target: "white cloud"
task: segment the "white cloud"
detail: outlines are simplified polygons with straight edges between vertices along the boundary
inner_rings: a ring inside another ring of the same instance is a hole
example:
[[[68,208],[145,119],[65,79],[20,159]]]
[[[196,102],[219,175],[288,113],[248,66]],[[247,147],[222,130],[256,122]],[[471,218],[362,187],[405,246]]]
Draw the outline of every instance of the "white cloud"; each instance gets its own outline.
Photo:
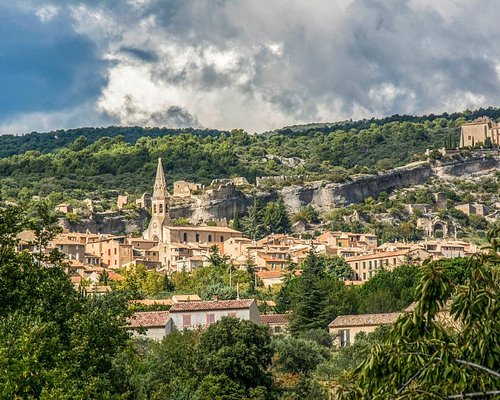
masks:
[[[97,111],[110,115],[122,124],[189,124],[222,129],[242,128],[252,131],[262,131],[292,124],[407,113],[418,114],[432,112],[455,111],[468,107],[495,105],[500,101],[500,45],[497,40],[500,30],[495,18],[496,5],[485,0],[445,0],[438,2],[427,0],[373,0],[290,2],[260,0],[221,2],[191,1],[129,0],[125,2],[105,3],[89,1],[70,7],[76,31],[90,38],[109,62],[108,79],[96,103]],[[51,1],[47,7],[64,7],[63,2]]]

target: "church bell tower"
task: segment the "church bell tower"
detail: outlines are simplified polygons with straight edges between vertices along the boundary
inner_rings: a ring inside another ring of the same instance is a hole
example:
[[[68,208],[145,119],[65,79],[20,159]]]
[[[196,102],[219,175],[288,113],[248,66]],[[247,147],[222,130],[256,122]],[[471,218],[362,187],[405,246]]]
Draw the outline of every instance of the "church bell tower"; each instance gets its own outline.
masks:
[[[147,232],[148,239],[163,242],[163,226],[169,222],[169,196],[167,190],[165,177],[161,157],[158,160],[157,170],[152,199],[152,217]]]

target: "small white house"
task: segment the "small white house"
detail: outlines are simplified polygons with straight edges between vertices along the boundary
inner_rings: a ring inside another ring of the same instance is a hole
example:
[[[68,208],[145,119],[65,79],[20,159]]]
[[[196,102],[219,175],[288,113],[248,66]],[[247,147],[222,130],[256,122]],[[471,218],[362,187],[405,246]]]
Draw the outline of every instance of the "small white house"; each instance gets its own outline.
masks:
[[[170,322],[169,311],[151,311],[149,312],[137,312],[127,319],[127,328],[132,332],[135,337],[147,338],[151,339],[160,340],[166,335],[166,327]]]
[[[259,311],[255,300],[251,299],[243,299],[241,300],[222,300],[190,302],[186,302],[174,304],[170,309],[171,329],[183,330],[184,329],[195,329],[199,327],[205,327],[218,321],[224,316],[233,317],[245,320],[250,320],[259,324]]]
[[[255,300],[251,299],[245,299],[243,300],[185,301],[174,303],[169,311],[136,312],[127,321],[127,328],[132,331],[134,336],[159,340],[163,339],[164,336],[176,330],[204,328],[218,321],[224,316],[238,318],[244,320],[250,320],[259,324],[259,312]]]

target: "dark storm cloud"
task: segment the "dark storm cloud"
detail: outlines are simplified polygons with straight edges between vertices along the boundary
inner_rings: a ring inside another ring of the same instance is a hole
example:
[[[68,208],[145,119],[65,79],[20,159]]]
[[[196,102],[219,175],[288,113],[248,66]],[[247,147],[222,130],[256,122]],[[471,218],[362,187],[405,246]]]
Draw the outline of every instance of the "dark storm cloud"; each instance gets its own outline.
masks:
[[[70,20],[67,15],[57,16],[45,22],[32,13],[6,5],[0,5],[0,119],[22,112],[47,111],[55,111],[76,106],[98,96],[105,83],[106,64],[102,61],[96,51],[95,45],[87,38],[73,31]]]
[[[90,0],[77,3],[48,1],[44,4],[57,5],[60,10],[56,17],[44,22],[34,15],[40,3],[26,1],[32,8],[31,12],[16,10],[11,6],[1,6],[0,25],[0,57],[7,51],[9,56],[0,68],[12,102],[7,104],[7,96],[4,91],[2,113],[39,111],[70,107],[99,96],[97,104],[101,111],[123,123],[142,123],[175,126],[241,127],[251,130],[265,130],[294,123],[377,116],[398,113],[420,113],[454,111],[469,107],[498,105],[500,98],[500,47],[497,3],[484,0],[444,0],[433,3],[429,0],[276,1],[262,0],[206,1],[202,0],[174,1],[163,0],[103,2]],[[15,28],[21,33],[10,40],[5,34]],[[104,63],[102,59],[113,59],[114,63]]]

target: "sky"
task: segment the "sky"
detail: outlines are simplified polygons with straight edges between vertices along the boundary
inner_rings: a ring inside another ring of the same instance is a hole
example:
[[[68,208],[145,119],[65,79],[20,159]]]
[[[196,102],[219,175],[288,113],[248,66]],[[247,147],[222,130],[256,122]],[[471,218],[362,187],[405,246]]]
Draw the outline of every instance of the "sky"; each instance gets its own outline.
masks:
[[[252,134],[296,124],[376,117],[398,114],[422,114],[461,111],[465,109],[500,105],[500,2],[488,0],[204,0],[90,0],[84,1],[0,0],[0,134],[96,126],[118,125],[244,129]]]

